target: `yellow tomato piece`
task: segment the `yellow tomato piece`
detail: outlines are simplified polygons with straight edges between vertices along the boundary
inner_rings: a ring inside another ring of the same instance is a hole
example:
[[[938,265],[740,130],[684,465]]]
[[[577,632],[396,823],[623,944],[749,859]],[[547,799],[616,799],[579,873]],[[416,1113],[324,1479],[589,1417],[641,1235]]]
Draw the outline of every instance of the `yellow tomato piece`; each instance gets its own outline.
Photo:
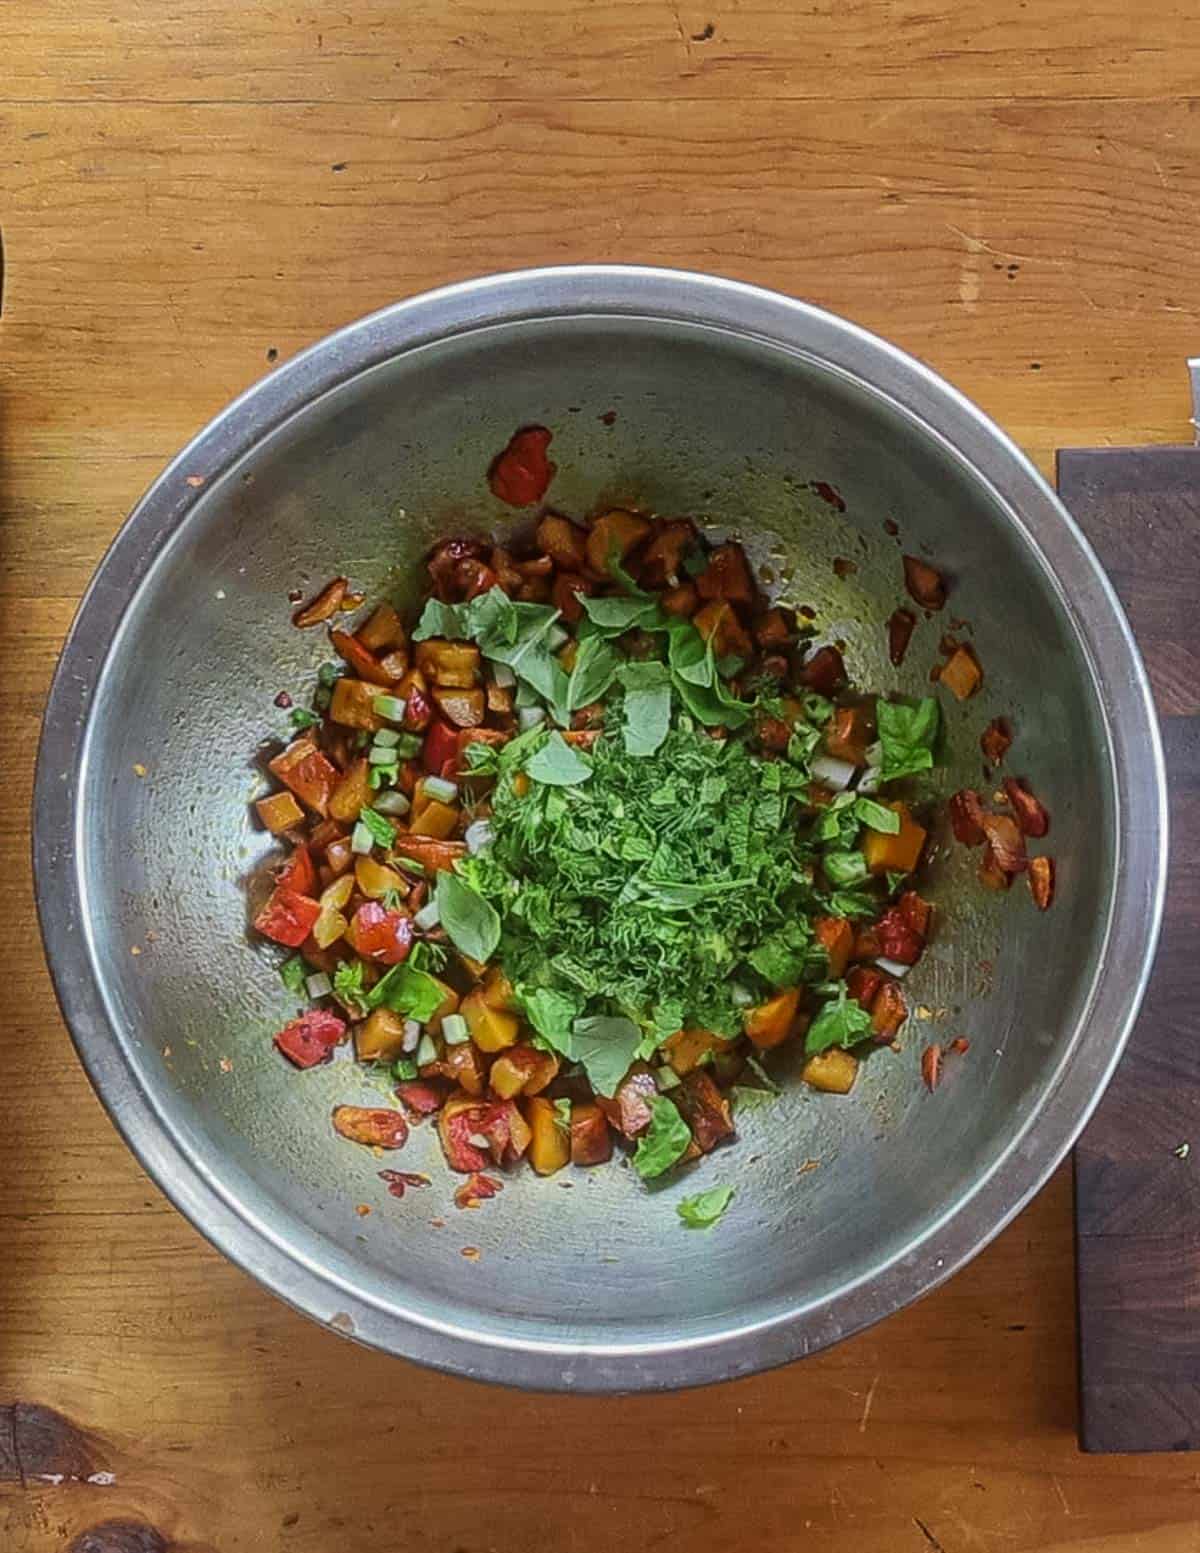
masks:
[[[377,862],[370,857],[358,856],[355,863],[355,879],[361,892],[370,899],[381,899],[386,892],[393,890],[407,892],[407,883],[398,871]]]
[[[319,899],[322,910],[342,910],[349,902],[355,883],[354,878],[347,874],[337,878],[323,891]]]
[[[900,816],[900,829],[897,833],[887,834],[866,828],[862,848],[868,867],[872,873],[881,874],[889,871],[910,872],[915,869],[927,835],[926,830],[914,821],[902,801],[885,804]]]
[[[780,993],[763,1004],[747,1010],[744,1016],[744,1027],[747,1035],[753,1044],[761,1049],[773,1048],[786,1040],[792,1030],[800,1000],[800,988],[791,988]]]
[[[559,1126],[557,1112],[553,1102],[543,1098],[532,1098],[526,1102],[526,1119],[530,1129],[529,1158],[533,1168],[540,1175],[547,1176],[556,1172],[568,1163],[570,1155],[570,1132]]]
[[[365,681],[342,677],[334,682],[329,713],[331,720],[342,725],[372,731],[383,727],[383,720],[374,712],[373,701],[381,692],[378,686]]]
[[[457,806],[448,805],[436,800],[429,800],[412,824],[410,833],[415,836],[430,837],[436,839],[446,839],[452,834],[458,821],[459,813]]]
[[[372,795],[369,778],[370,766],[366,758],[361,758],[353,763],[341,777],[330,798],[329,810],[332,817],[346,825],[356,822],[363,807],[369,805]]]
[[[482,1051],[490,1053],[500,1051],[515,1044],[519,1034],[519,1023],[515,1015],[490,1007],[485,1003],[481,988],[476,988],[463,999],[460,1010],[467,1023],[472,1038]]]
[[[709,1054],[715,1055],[728,1049],[734,1043],[707,1030],[694,1028],[679,1030],[662,1045],[673,1070],[681,1076],[697,1068]]]
[[[359,1061],[392,1061],[402,1055],[405,1023],[404,1018],[385,1008],[378,1008],[355,1030],[355,1046]]]
[[[273,834],[280,834],[303,822],[304,812],[292,794],[286,791],[274,794],[257,801],[255,806],[261,822]]]
[[[845,1094],[851,1090],[857,1077],[859,1062],[853,1054],[841,1048],[833,1047],[809,1058],[802,1069],[801,1076],[811,1087],[828,1093]]]
[[[326,949],[343,937],[348,929],[347,918],[337,909],[327,909],[321,911],[313,927],[313,938],[320,949]]]

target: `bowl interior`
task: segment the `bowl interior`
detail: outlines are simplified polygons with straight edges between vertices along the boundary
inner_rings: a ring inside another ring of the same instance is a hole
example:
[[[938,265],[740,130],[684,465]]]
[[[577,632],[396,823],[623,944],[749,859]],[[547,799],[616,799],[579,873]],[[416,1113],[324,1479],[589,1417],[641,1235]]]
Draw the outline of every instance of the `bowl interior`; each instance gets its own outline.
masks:
[[[232,1209],[328,1280],[332,1317],[340,1286],[419,1325],[474,1333],[487,1343],[615,1349],[689,1344],[820,1305],[837,1335],[837,1296],[886,1265],[911,1256],[1013,1150],[1065,1060],[1085,1010],[1108,924],[1116,831],[1110,753],[1094,681],[1057,587],[992,490],[936,437],[883,395],[811,356],[706,326],[581,316],[480,328],[394,357],[311,403],[210,484],[142,581],[104,666],[85,743],[77,858],[91,959],[134,1081]],[[264,950],[247,935],[247,891],[275,851],[253,823],[250,801],[266,789],[262,764],[287,729],[275,693],[305,694],[327,652],[320,633],[293,630],[287,593],[345,571],[366,592],[409,605],[420,593],[424,548],[444,533],[520,527],[489,495],[483,473],[514,427],[529,421],[553,428],[554,504],[575,515],[622,500],[742,536],[785,600],[814,608],[821,636],[844,641],[852,677],[863,686],[926,693],[941,633],[959,618],[986,671],[982,693],[962,706],[942,691],[947,761],[927,789],[943,796],[981,780],[979,734],[994,714],[1011,716],[1018,734],[1008,768],[1027,777],[1051,809],[1060,888],[1054,912],[1039,916],[1020,882],[1007,899],[987,895],[972,878],[977,859],[938,831],[930,892],[939,909],[936,940],[907,985],[915,1012],[900,1052],[872,1056],[851,1098],[821,1097],[793,1081],[775,1102],[743,1117],[738,1142],[652,1192],[627,1167],[514,1178],[481,1212],[458,1212],[432,1127],[417,1128],[402,1156],[380,1159],[333,1136],[327,1117],[334,1102],[378,1102],[378,1091],[348,1060],[299,1075],[274,1053],[269,1036],[295,1009]],[[903,668],[888,664],[883,622],[902,598],[900,549],[927,554],[955,578],[950,608],[919,624]],[[712,1233],[687,1232],[674,1212],[680,1196],[722,1182],[738,1186],[732,1210]],[[922,1046],[963,1034],[972,1044],[934,1097],[919,1082]],[[434,1185],[393,1200],[376,1175],[387,1164],[429,1173]],[[845,499],[841,513],[811,487],[826,481]]]

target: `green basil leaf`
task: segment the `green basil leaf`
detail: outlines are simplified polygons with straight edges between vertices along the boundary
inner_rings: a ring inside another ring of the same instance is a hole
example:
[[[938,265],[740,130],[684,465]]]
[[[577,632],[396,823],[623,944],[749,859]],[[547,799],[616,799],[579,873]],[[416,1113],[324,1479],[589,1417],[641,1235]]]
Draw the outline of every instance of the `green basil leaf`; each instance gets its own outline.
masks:
[[[848,998],[844,981],[840,986],[837,998],[823,1005],[812,1022],[806,1035],[805,1048],[807,1055],[814,1055],[834,1046],[848,1047],[855,1044],[871,1033],[871,1014],[856,1001]]]
[[[823,870],[831,883],[839,887],[848,887],[860,882],[868,877],[869,871],[863,852],[857,851],[828,852],[823,855],[821,861]]]
[[[880,781],[891,781],[929,769],[934,763],[932,750],[940,726],[940,711],[936,699],[927,696],[912,706],[904,703],[879,700],[875,706],[882,759]]]
[[[736,1190],[731,1186],[718,1186],[682,1200],[676,1205],[676,1211],[688,1228],[706,1228],[715,1224],[727,1211]]]
[[[580,751],[565,742],[561,734],[555,730],[527,763],[524,769],[531,778],[546,785],[561,787],[575,786],[589,780],[592,775],[592,764]]]
[[[672,620],[668,628],[668,664],[676,677],[690,684],[705,688],[712,687],[715,675],[715,666],[708,650],[708,646],[694,625],[688,620]]]
[[[633,1159],[634,1167],[644,1179],[650,1179],[662,1174],[678,1161],[686,1151],[691,1141],[691,1131],[676,1106],[664,1096],[658,1095],[650,1099],[651,1121],[648,1128],[639,1140]]]
[[[618,636],[632,629],[660,630],[666,627],[666,618],[657,598],[652,595],[642,594],[630,596],[618,595],[595,597],[577,594],[587,617],[603,636]]]
[[[640,1029],[629,1019],[619,1016],[592,1016],[576,1019],[572,1026],[570,1057],[582,1064],[595,1091],[606,1098],[611,1098],[634,1060],[642,1038]]]
[[[529,989],[518,987],[516,995],[528,1021],[535,1031],[535,1044],[545,1049],[551,1049],[570,1059],[573,1055],[572,1040],[572,1027],[580,1012],[582,1001],[550,988]]]
[[[634,757],[652,756],[661,746],[670,730],[671,699],[671,677],[666,665],[656,662],[630,662],[621,666],[617,674],[625,690],[623,735],[626,753]]]
[[[492,905],[455,873],[442,869],[437,875],[435,894],[441,925],[460,952],[477,961],[487,961],[495,952],[501,936],[500,918]]]
[[[579,645],[574,665],[569,678],[566,695],[566,710],[573,712],[600,700],[607,693],[622,662],[621,656],[601,637],[593,636],[583,640]]]
[[[430,1020],[445,997],[445,992],[438,982],[425,972],[406,963],[392,967],[367,993],[364,1001],[368,1010],[384,1006],[399,1015],[424,1023]]]
[[[854,813],[861,822],[877,832],[888,834],[897,834],[900,829],[900,815],[893,809],[868,797],[859,796],[854,803]]]

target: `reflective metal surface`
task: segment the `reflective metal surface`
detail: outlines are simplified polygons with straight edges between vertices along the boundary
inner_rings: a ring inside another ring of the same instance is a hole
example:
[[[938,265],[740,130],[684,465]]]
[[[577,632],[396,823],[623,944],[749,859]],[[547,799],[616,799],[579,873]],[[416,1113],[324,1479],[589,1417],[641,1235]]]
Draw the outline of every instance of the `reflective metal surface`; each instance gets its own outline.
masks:
[[[470,1375],[535,1387],[613,1389],[679,1386],[743,1373],[809,1353],[897,1309],[974,1255],[1046,1177],[1085,1121],[1118,1057],[1148,974],[1161,904],[1165,819],[1161,755],[1143,669],[1106,579],[1053,493],[998,430],[938,377],[876,338],[803,304],[729,282],[659,270],[588,268],[504,275],[420,297],[353,324],[275,372],[216,419],[153,485],[105,557],[66,646],[47,712],[36,797],[36,861],[42,926],[61,1003],[95,1087],[150,1174],[213,1242],[296,1307],[369,1344]],[[843,640],[857,681],[913,693],[926,688],[943,621],[921,622],[902,672],[887,665],[882,622],[901,597],[899,550],[884,521],[955,577],[951,615],[969,618],[987,681],[976,700],[945,704],[949,763],[932,790],[945,794],[979,777],[978,733],[994,713],[1010,714],[1019,732],[1011,762],[1051,807],[1059,901],[1039,917],[1022,884],[1000,901],[974,884],[971,858],[939,837],[933,873],[941,929],[908,987],[917,1006],[901,1055],[874,1055],[849,1100],[798,1087],[743,1120],[740,1143],[653,1192],[622,1167],[540,1179],[525,1171],[479,1213],[455,1211],[432,1128],[416,1130],[401,1163],[433,1175],[434,1187],[391,1200],[375,1177],[381,1161],[331,1134],[329,1106],[376,1093],[348,1061],[299,1075],[276,1057],[268,1038],[293,1005],[247,930],[246,883],[270,851],[251,823],[249,800],[263,789],[258,743],[283,731],[276,691],[302,691],[324,655],[318,635],[291,629],[287,593],[344,570],[370,594],[416,597],[423,549],[439,533],[512,523],[487,492],[483,470],[516,426],[533,420],[554,428],[555,504],[580,515],[615,497],[741,533],[793,603],[813,605],[821,632]],[[712,1233],[685,1231],[673,1209],[683,1193],[736,1182],[734,1207]],[[972,1046],[933,1097],[918,1082],[922,1045],[962,1033]],[[809,488],[830,481],[847,502],[841,515]],[[858,565],[839,582],[835,555]]]

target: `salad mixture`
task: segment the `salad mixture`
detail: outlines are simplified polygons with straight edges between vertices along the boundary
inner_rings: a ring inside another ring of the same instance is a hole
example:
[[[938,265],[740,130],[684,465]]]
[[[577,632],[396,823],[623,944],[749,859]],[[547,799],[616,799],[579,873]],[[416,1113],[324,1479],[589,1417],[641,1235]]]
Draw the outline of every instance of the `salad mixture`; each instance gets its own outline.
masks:
[[[447,1163],[465,1177],[457,1202],[472,1207],[502,1188],[486,1171],[527,1158],[539,1175],[607,1162],[619,1145],[643,1179],[654,1178],[732,1139],[739,1112],[776,1094],[770,1054],[787,1044],[802,1051],[802,1081],[829,1095],[849,1094],[868,1052],[895,1044],[908,1012],[901,979],[923,954],[933,915],[917,886],[931,818],[909,795],[910,779],[934,766],[940,719],[935,696],[907,701],[851,682],[839,644],[817,640],[810,622],[764,597],[741,545],[708,543],[692,524],[617,508],[584,525],[545,511],[525,552],[467,537],[441,542],[429,558],[430,595],[414,621],[381,602],[352,630],[338,622],[364,602],[338,577],[293,616],[300,628],[327,624],[336,661],[321,667],[310,707],[291,706],[294,739],[268,763],[280,789],[256,804],[262,823],[291,847],[254,927],[287,951],[282,980],[308,1007],[274,1036],[281,1055],[302,1070],[326,1062],[343,1042],[385,1079],[401,1104],[335,1107],[332,1126],[346,1139],[382,1150],[402,1147],[413,1119],[434,1117]],[[951,800],[954,836],[984,849],[981,881],[1000,889],[1024,871],[1043,910],[1053,897],[1052,861],[1026,858],[1024,837],[1045,835],[1047,814],[1025,785],[1009,779],[994,810],[972,789]],[[551,474],[544,428],[526,428],[492,467],[492,491],[515,506],[539,502]],[[947,641],[938,680],[962,699],[976,690],[983,673],[969,646]],[[945,582],[931,565],[907,557],[907,591],[928,616],[945,602]],[[733,1188],[720,1186],[677,1205],[684,1223],[703,1227],[726,1211]],[[899,608],[887,625],[893,663],[902,660],[918,617]],[[922,1071],[931,1090],[959,1041],[925,1049]],[[983,734],[984,757],[998,765],[1011,737],[999,719]],[[396,1195],[424,1178],[383,1171]]]

